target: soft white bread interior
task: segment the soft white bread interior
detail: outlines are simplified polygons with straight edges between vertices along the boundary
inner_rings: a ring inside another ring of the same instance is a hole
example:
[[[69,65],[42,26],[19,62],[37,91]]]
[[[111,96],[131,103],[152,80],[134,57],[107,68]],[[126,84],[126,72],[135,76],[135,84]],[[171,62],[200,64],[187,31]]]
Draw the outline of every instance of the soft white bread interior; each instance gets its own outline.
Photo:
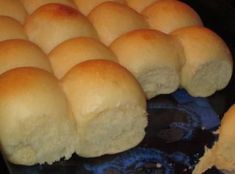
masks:
[[[95,7],[91,12],[88,17],[96,29],[100,39],[104,44],[109,45],[117,38],[123,34],[136,29],[147,28],[148,28],[148,26],[146,22],[142,16],[132,9],[126,6],[119,3],[111,2],[105,2]]]
[[[20,0],[26,10],[28,14],[31,14],[40,7],[46,4],[53,3],[63,4],[71,7],[76,8],[76,6],[74,2],[72,1],[74,0]]]
[[[98,5],[99,5],[104,2],[110,1],[124,4],[125,0],[74,0],[74,1],[78,8],[80,12],[87,16],[93,8],[94,8]]]
[[[0,0],[0,15],[3,16],[7,16],[12,18],[16,20],[22,24],[24,23],[27,16],[27,13],[24,7],[19,0]]]
[[[232,105],[229,109],[224,115],[221,122],[221,126],[219,130],[219,138],[215,148],[215,154],[214,154],[216,158],[215,164],[218,169],[224,170],[231,171],[235,170],[235,125],[234,127],[235,119],[235,105]]]
[[[178,30],[172,33],[179,41],[183,47],[184,51],[185,63],[181,71],[181,86],[187,90],[192,96],[197,96],[204,97],[212,95],[215,91],[220,90],[226,87],[230,80],[232,75],[233,68],[232,57],[230,52],[227,46],[223,40],[216,34],[212,31],[208,29],[203,27],[194,26],[192,27],[186,27]]]
[[[67,160],[74,151],[76,140],[74,137],[76,129],[72,119],[66,98],[56,78],[52,74],[40,69],[28,67],[29,68],[18,68],[8,71],[0,76],[0,132],[1,148],[9,161],[13,163],[25,165],[31,165],[39,163],[41,164],[46,162],[50,164],[55,161],[57,161],[64,156]]]
[[[156,2],[144,9],[142,13],[145,17],[148,22],[149,26],[153,29],[159,30],[166,33],[169,33],[177,29],[182,28],[188,26],[201,26],[203,25],[201,20],[198,14],[191,7],[184,3],[179,1],[171,0],[162,0]]]
[[[8,40],[0,42],[0,74],[1,74],[11,69],[13,69],[19,67],[35,67],[40,68],[46,70],[50,72],[53,72],[49,61],[46,55],[38,46],[31,42],[26,40],[14,39],[10,40]]]
[[[27,18],[25,26],[26,33],[28,34],[30,40],[34,42],[43,49],[44,53],[48,53],[55,47],[59,44],[68,39],[81,36],[85,36],[95,38],[97,37],[96,32],[91,23],[80,13],[75,9],[71,7],[61,4],[46,4],[37,9],[34,13]]]
[[[71,68],[77,64],[86,60],[95,59],[106,59],[114,61],[117,61],[116,57],[112,51],[103,44],[97,40],[91,38],[85,37],[80,37],[78,38],[74,38],[66,41],[62,43],[52,50],[48,56],[52,66],[55,74],[58,79],[62,78]]]
[[[76,150],[79,155],[85,157],[95,157],[107,154],[112,154],[129,149],[135,146],[144,138],[145,132],[145,128],[147,124],[146,109],[146,101],[145,96],[139,84],[129,71],[117,63],[107,60],[89,60],[79,64],[74,67],[66,74],[62,80],[62,85],[69,101],[76,121],[79,142]]]
[[[22,25],[16,20],[10,17],[4,16],[0,16],[0,41],[11,39],[23,39],[27,40],[28,38],[26,34]]]
[[[224,115],[221,122],[221,126],[219,129],[219,136],[218,140],[215,144],[212,149],[207,150],[196,166],[193,172],[193,174],[200,174],[204,172],[213,166],[215,166],[219,169],[225,171],[227,172],[225,173],[234,173],[235,171],[235,155],[234,157],[235,151],[235,147],[234,149],[235,143],[235,129],[234,125],[235,121],[235,105],[234,103]]]
[[[141,12],[147,7],[155,2],[159,1],[161,0],[126,0],[127,5],[133,9],[140,13]]]
[[[147,29],[142,29],[140,30],[135,30],[123,35],[114,41],[110,46],[112,50],[116,55],[120,64],[128,69],[137,79],[141,85],[148,99],[160,94],[165,94],[170,93],[176,90],[179,86],[180,79],[179,78],[181,66],[181,62],[180,57],[182,51],[180,45],[175,42],[175,39],[172,37],[159,31]]]

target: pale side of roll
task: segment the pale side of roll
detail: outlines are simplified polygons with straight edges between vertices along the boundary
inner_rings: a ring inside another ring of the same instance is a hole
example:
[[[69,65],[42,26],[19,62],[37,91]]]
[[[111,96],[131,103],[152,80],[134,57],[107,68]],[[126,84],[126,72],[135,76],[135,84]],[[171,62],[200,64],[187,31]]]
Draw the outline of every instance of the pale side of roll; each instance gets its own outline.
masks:
[[[11,163],[23,165],[30,165],[47,163],[50,164],[63,158],[68,159],[74,151],[74,145],[76,142],[75,136],[76,130],[73,119],[70,115],[71,112],[68,106],[67,100],[56,78],[52,74],[40,69],[28,67],[29,68],[16,68],[0,75],[0,136],[1,150]]]
[[[24,23],[27,16],[27,13],[24,7],[19,0],[0,0],[0,16],[7,16],[12,18],[16,20],[22,24]]]
[[[181,86],[187,90],[192,96],[206,97],[212,95],[215,91],[220,90],[226,87],[231,79],[233,68],[232,56],[227,46],[223,40],[216,34],[212,31],[206,28],[202,27],[195,26],[193,27],[187,27],[176,31],[172,33],[179,41],[183,47],[184,51],[185,59],[185,63],[181,71]]]
[[[96,6],[91,12],[88,17],[96,29],[101,41],[105,44],[109,45],[117,38],[123,34],[136,29],[147,28],[148,28],[148,26],[143,17],[134,10],[124,5],[118,4],[120,3],[110,2],[105,2],[100,5]]]
[[[162,31],[162,32],[169,33],[180,28],[181,28],[189,26],[202,26],[203,24],[201,20],[199,15],[191,7],[184,3],[179,1],[171,0],[162,0],[156,2],[144,9],[144,11],[140,14],[143,14],[145,17],[150,27],[150,28]]]
[[[13,69],[19,67],[35,67],[43,69],[50,72],[53,72],[49,61],[46,55],[38,46],[31,42],[26,40],[14,39],[10,40],[8,40],[0,42],[0,74],[1,74],[11,69]]]
[[[200,174],[206,171],[213,166],[215,166],[220,170],[226,171],[224,172],[227,173],[231,173],[231,174],[235,172],[235,129],[234,125],[235,121],[235,105],[232,105],[229,109],[224,115],[221,122],[221,126],[219,129],[219,136],[218,140],[212,148],[206,152],[194,169],[193,174]]]
[[[2,41],[10,39],[23,39],[27,40],[28,38],[26,34],[22,25],[16,20],[10,17],[4,16],[0,16],[0,41]]]
[[[140,30],[136,30],[123,35],[114,41],[110,46],[112,50],[116,55],[120,64],[128,69],[137,79],[143,88],[148,99],[160,94],[167,94],[172,92],[176,90],[179,86],[180,81],[179,76],[182,63],[180,59],[182,52],[180,45],[176,42],[174,38],[159,31],[147,29],[142,29]]]
[[[102,4],[104,2],[110,1],[119,3],[124,4],[125,0],[74,0],[74,1],[78,8],[80,12],[87,16],[93,8],[94,8],[98,5]]]
[[[126,0],[127,5],[133,9],[140,13],[141,12],[147,7],[155,2],[159,1],[161,0]]]
[[[25,26],[25,30],[28,35],[30,40],[34,42],[43,49],[44,53],[48,53],[56,46],[66,40],[76,37],[84,36],[89,37],[96,38],[97,36],[96,32],[91,23],[80,13],[75,9],[71,7],[61,4],[47,4],[37,9],[34,13],[27,18]]]
[[[72,1],[74,0],[20,0],[23,5],[28,13],[28,14],[32,14],[35,10],[42,6],[46,4],[53,3],[57,3],[66,5],[71,7],[76,8],[76,6],[74,2]]]
[[[144,138],[145,132],[145,128],[147,124],[146,109],[146,100],[143,92],[139,84],[130,72],[117,63],[107,60],[88,60],[77,65],[68,72],[62,80],[62,85],[69,101],[77,124],[77,129],[79,142],[76,150],[79,155],[83,157],[95,157],[107,154],[114,154],[131,148],[137,145]]]
[[[76,38],[68,40],[59,45],[51,51],[49,55],[48,56],[55,74],[58,79],[62,78],[72,67],[81,62],[92,59],[105,59],[115,61],[117,61],[117,59],[113,52],[103,44],[97,40],[91,38],[85,37],[78,37],[80,38]]]

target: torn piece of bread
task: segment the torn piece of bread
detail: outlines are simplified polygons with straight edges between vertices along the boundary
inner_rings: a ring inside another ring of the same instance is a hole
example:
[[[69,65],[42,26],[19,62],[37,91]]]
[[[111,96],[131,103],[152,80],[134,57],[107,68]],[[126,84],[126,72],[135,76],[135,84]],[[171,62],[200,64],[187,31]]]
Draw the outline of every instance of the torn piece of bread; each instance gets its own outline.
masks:
[[[74,0],[74,1],[76,4],[80,12],[87,16],[90,12],[92,9],[101,4],[105,2],[106,2],[110,1],[119,3],[124,4],[125,2],[125,0]]]
[[[95,38],[97,37],[96,32],[91,23],[80,13],[75,9],[71,7],[61,4],[46,4],[37,9],[33,14],[28,17],[26,21],[25,28],[27,34],[30,40],[37,44],[38,46],[42,48],[45,53],[48,53],[56,46],[66,40],[76,37],[80,37],[82,36]]]
[[[0,16],[0,41],[2,41],[12,39],[23,39],[27,40],[28,38],[26,34],[22,25],[16,20],[10,17],[4,16]]]
[[[123,34],[136,29],[147,28],[148,28],[147,22],[145,21],[143,17],[134,10],[126,6],[119,3],[111,2],[105,2],[95,7],[88,16],[89,19],[92,23],[97,31],[98,34],[100,39],[105,45],[109,45],[117,38]]]
[[[72,1],[74,0],[20,0],[29,15],[31,14],[40,7],[47,4],[51,3],[55,3],[62,4],[75,8],[76,8],[76,6],[74,2]]]
[[[27,16],[27,13],[24,7],[19,0],[0,0],[0,16],[7,16],[12,18],[16,20],[22,24],[24,24],[25,20]]]
[[[46,70],[50,72],[53,72],[49,61],[46,55],[38,46],[31,42],[26,40],[16,39],[10,39],[12,40],[8,40],[0,42],[0,74],[1,74],[11,69],[17,68],[20,67],[35,67],[40,68]]]
[[[0,134],[1,150],[7,158],[7,160],[15,164],[26,165],[30,165],[47,163],[50,164],[63,158],[67,159],[71,157],[77,140],[74,137],[76,129],[72,117],[70,117],[71,112],[70,112],[66,98],[56,78],[52,74],[40,69],[34,68],[16,68],[0,75]]]
[[[75,38],[67,40],[56,47],[52,50],[48,56],[52,66],[55,74],[58,79],[62,78],[72,67],[81,62],[92,59],[105,59],[115,61],[117,61],[116,57],[112,51],[103,44],[97,40],[91,38],[85,37],[78,37],[80,38]]]
[[[112,50],[116,55],[120,64],[128,69],[137,79],[140,83],[148,99],[160,94],[167,94],[172,92],[176,90],[179,86],[180,79],[179,78],[180,73],[181,65],[180,55],[182,51],[180,45],[175,42],[174,38],[159,31],[147,29],[140,30],[136,30],[123,35],[114,41],[110,46]]]
[[[192,8],[186,4],[182,2],[173,0],[162,0],[156,2],[149,6],[145,9],[143,11],[141,14],[143,14],[148,22],[150,28],[154,29],[159,30],[165,33],[169,33],[177,29],[189,26],[201,26],[203,25],[199,15]]]
[[[220,90],[226,87],[230,80],[232,75],[233,68],[232,57],[230,51],[225,43],[217,34],[210,30],[204,27],[192,26],[194,27],[187,27],[177,30],[172,33],[179,41],[183,47],[184,51],[185,63],[181,71],[181,86],[187,90],[192,96],[206,97],[212,95],[215,91]]]
[[[144,137],[147,124],[146,109],[146,101],[145,96],[139,84],[129,71],[117,63],[107,60],[88,60],[77,65],[70,70],[62,80],[62,85],[69,101],[76,121],[79,142],[76,149],[78,154],[83,157],[95,157],[107,154],[114,154],[131,148],[137,145]]]

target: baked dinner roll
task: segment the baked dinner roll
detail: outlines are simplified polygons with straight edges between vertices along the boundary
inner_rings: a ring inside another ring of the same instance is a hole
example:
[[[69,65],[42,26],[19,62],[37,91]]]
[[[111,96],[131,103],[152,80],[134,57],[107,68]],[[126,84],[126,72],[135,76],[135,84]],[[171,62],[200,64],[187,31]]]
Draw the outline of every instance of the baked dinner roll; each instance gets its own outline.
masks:
[[[192,96],[206,97],[212,95],[216,91],[225,88],[229,81],[232,75],[233,70],[231,53],[223,40],[216,34],[212,31],[206,28],[196,26],[192,27],[187,27],[176,31],[172,33],[179,41],[183,45],[185,57],[186,61],[181,71],[181,83],[182,87],[186,89]]]
[[[117,63],[107,60],[88,60],[77,65],[68,72],[62,80],[62,85],[71,106],[74,116],[76,120],[79,143],[78,143],[76,151],[80,156],[87,157],[96,157],[105,154],[112,154],[126,150],[135,146],[142,140],[145,134],[145,128],[147,124],[146,109],[146,102],[144,94],[136,79],[131,74],[131,73]]]
[[[147,7],[155,2],[160,1],[158,0],[126,0],[127,5],[138,12],[141,12],[142,11]]]
[[[49,53],[54,47],[66,40],[72,38],[81,36],[85,36],[95,38],[97,37],[96,32],[91,23],[81,14],[75,9],[65,5],[59,4],[47,4],[42,6],[35,11],[32,15],[30,15],[26,21],[25,28],[26,32],[28,35],[30,40],[34,42],[38,45],[43,49],[45,53]]]
[[[148,26],[143,17],[132,9],[124,5],[118,4],[120,3],[110,2],[105,2],[100,5],[96,6],[91,12],[88,17],[93,24],[96,29],[101,41],[106,45],[110,45],[113,40],[114,40],[120,36],[125,33],[136,29],[147,28],[148,28]]]
[[[23,27],[19,22],[14,19],[10,17],[4,16],[0,16],[0,41],[11,39],[28,39]]]
[[[71,7],[76,8],[76,6],[74,2],[72,1],[74,0],[20,0],[24,6],[26,10],[29,13],[27,14],[32,14],[35,10],[42,6],[46,4],[53,3],[63,4]]]
[[[40,48],[31,42],[29,41],[17,39],[11,39],[13,40],[8,40],[0,42],[0,74],[11,69],[13,69],[19,67],[35,67],[39,68],[52,72],[52,67],[51,69],[50,63],[45,54]]]
[[[123,3],[126,1],[124,0],[74,0],[74,1],[78,8],[80,12],[84,14],[84,15],[88,15],[93,8],[100,4],[104,2],[111,1],[119,3]]]
[[[201,20],[199,16],[191,7],[184,3],[179,1],[171,0],[162,0],[156,2],[144,9],[145,10],[141,13],[145,16],[150,28],[162,31],[162,32],[169,33],[177,29],[189,26],[201,26],[203,25]]]
[[[25,11],[24,7],[19,0],[0,0],[0,16],[7,16],[12,18],[16,20],[22,24],[23,24],[27,15],[26,10]]]
[[[77,64],[86,60],[95,59],[105,59],[114,61],[118,61],[117,60],[115,56],[111,50],[109,49],[103,44],[97,40],[95,40],[91,38],[83,37],[79,37],[81,38],[76,38],[68,40],[59,45],[50,52],[49,57],[52,66],[55,74],[58,79],[62,78],[71,68]]]
[[[116,55],[120,64],[128,69],[136,77],[143,88],[146,95],[148,99],[160,94],[165,94],[170,93],[176,90],[179,86],[179,74],[182,63],[180,59],[180,47],[171,36],[165,34],[159,31],[147,29],[143,29],[139,30],[136,30],[123,35],[117,39],[111,44],[111,48]]]
[[[58,160],[64,156],[67,160],[74,151],[74,145],[75,141],[74,137],[75,133],[74,121],[72,121],[72,117],[69,117],[70,112],[66,98],[60,87],[56,78],[49,73],[43,70],[35,68],[17,68],[3,73],[0,77],[0,135],[1,149],[9,161],[16,164],[27,165],[31,165],[39,163],[41,164],[46,162],[50,164],[53,162]]]
[[[235,155],[234,157],[235,151],[235,129],[234,125],[235,119],[235,105],[234,103],[224,115],[221,122],[221,126],[219,129],[219,136],[218,140],[212,148],[212,149],[208,150],[200,160],[200,161],[195,168],[193,172],[193,174],[200,174],[204,172],[213,166],[216,166],[218,169],[223,170],[229,172],[235,172]]]
[[[216,167],[222,170],[225,170],[230,171],[235,170],[235,129],[234,125],[235,121],[235,105],[232,105],[226,113],[225,113],[223,118],[221,122],[221,126],[219,130],[219,138],[215,148],[216,164],[215,162]]]

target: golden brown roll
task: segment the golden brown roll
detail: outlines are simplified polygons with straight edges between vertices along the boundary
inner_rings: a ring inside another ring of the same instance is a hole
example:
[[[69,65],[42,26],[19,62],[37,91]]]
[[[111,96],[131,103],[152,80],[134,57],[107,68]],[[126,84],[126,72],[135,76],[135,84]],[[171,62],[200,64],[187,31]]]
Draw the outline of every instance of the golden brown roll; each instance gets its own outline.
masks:
[[[84,14],[84,15],[88,15],[92,9],[104,2],[110,1],[119,3],[124,4],[125,0],[74,0],[74,1],[76,4],[80,12]]]
[[[176,90],[179,86],[179,75],[182,63],[180,59],[181,49],[180,45],[175,42],[174,38],[159,31],[147,29],[143,29],[139,30],[136,30],[123,35],[114,41],[110,46],[112,50],[116,55],[120,64],[128,69],[136,77],[143,88],[148,99],[160,94],[165,94],[170,93]]]
[[[22,24],[24,23],[27,16],[27,13],[25,9],[24,8],[24,7],[19,0],[0,0],[0,16],[7,16],[12,18],[16,20]]]
[[[30,40],[34,42],[43,49],[44,53],[48,53],[56,46],[66,40],[76,37],[84,36],[88,37],[97,38],[96,32],[91,23],[81,14],[75,9],[71,7],[65,5],[59,4],[47,4],[42,6],[35,11],[27,20],[25,26],[26,33],[28,34]]]
[[[141,12],[147,7],[155,2],[159,1],[161,0],[126,0],[127,5],[138,12]]]
[[[46,4],[53,3],[57,3],[66,5],[71,7],[76,8],[76,6],[74,2],[72,1],[74,0],[20,0],[22,4],[23,4],[25,8],[28,13],[28,14],[32,14],[35,10],[42,6]]]
[[[227,46],[223,40],[216,34],[212,31],[206,28],[202,27],[195,26],[193,27],[187,27],[176,31],[172,33],[179,41],[183,47],[184,51],[185,63],[181,71],[181,86],[187,90],[192,96],[197,96],[204,97],[212,95],[215,91],[220,90],[226,87],[229,82],[232,75],[233,67],[232,59],[231,54]]]
[[[0,74],[11,69],[13,69],[19,67],[35,67],[39,68],[52,72],[52,69],[49,61],[45,53],[37,46],[33,43],[29,41],[17,39],[11,39],[13,40],[8,40],[0,42]]]
[[[133,30],[138,29],[144,28],[148,28],[147,24],[142,16],[132,9],[124,5],[118,4],[120,3],[110,2],[105,2],[100,5],[96,6],[91,12],[88,17],[96,29],[101,41],[106,45],[110,45],[112,41],[113,41],[121,35]]]
[[[147,124],[146,109],[146,102],[144,94],[139,84],[129,71],[128,71],[120,65],[114,62],[106,60],[88,60],[77,65],[70,70],[62,80],[62,85],[69,101],[76,121],[78,134],[77,138],[79,141],[76,150],[79,155],[85,157],[96,157],[105,154],[112,154],[126,150],[135,146],[142,140],[145,134],[145,128]]]
[[[146,8],[142,13],[145,17],[150,27],[150,28],[162,31],[162,32],[169,33],[177,29],[189,26],[201,26],[203,25],[201,20],[198,14],[191,7],[184,3],[179,1],[171,0],[162,0],[154,3]]]
[[[91,38],[83,37],[78,37],[80,38],[76,38],[68,40],[62,43],[52,50],[49,55],[49,58],[55,74],[58,79],[62,78],[71,68],[77,64],[86,60],[95,59],[105,59],[115,61],[117,61],[116,57],[110,49],[100,42]]]
[[[25,32],[23,27],[19,22],[14,19],[10,17],[4,16],[0,16],[0,41],[2,41],[12,39],[23,39],[27,40],[28,38]]]
[[[70,112],[66,98],[56,79],[52,74],[40,69],[27,67],[29,68],[17,68],[6,72],[0,75],[0,135],[1,149],[9,161],[15,164],[28,165],[33,165],[38,163],[42,164],[46,162],[50,164],[63,158],[68,159],[74,151],[76,140],[74,137],[76,129],[75,128],[74,122],[70,116]]]

